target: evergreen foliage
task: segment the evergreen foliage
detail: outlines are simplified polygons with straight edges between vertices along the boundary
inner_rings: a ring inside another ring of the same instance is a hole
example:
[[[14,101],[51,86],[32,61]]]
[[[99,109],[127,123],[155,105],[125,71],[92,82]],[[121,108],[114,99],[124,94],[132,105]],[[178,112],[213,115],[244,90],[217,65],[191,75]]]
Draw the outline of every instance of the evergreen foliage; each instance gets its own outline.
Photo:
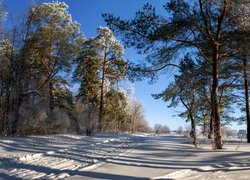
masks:
[[[154,81],[161,70],[165,70],[169,67],[178,67],[182,51],[189,51],[193,53],[192,56],[197,57],[201,56],[207,63],[211,70],[211,74],[210,78],[211,82],[210,98],[211,106],[210,128],[214,135],[215,149],[222,149],[222,142],[220,130],[221,124],[221,112],[220,108],[223,101],[219,101],[221,96],[219,91],[221,84],[228,87],[228,84],[224,84],[224,66],[227,59],[231,52],[227,47],[236,41],[230,36],[237,28],[233,22],[241,17],[240,24],[246,24],[249,22],[247,17],[240,15],[241,7],[248,13],[250,4],[244,1],[230,0],[211,1],[203,0],[198,0],[191,3],[183,0],[171,0],[164,5],[164,7],[168,16],[158,15],[154,7],[149,4],[145,4],[143,8],[135,13],[135,17],[131,20],[124,20],[109,14],[102,14],[109,27],[116,33],[120,35],[126,47],[133,47],[140,53],[146,55],[145,61],[135,64],[131,64],[131,75],[132,79],[150,78]],[[241,33],[248,34],[250,30],[246,29],[241,29]],[[232,16],[236,13],[236,17]],[[230,70],[226,72],[229,74]]]

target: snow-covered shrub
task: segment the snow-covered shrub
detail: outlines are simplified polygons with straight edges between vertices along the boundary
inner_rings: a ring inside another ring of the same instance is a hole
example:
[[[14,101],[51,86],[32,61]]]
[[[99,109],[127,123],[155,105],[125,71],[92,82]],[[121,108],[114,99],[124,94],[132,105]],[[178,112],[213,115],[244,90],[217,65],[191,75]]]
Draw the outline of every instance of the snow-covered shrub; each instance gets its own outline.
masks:
[[[48,110],[49,109],[45,107],[47,106],[41,103],[43,102],[37,103],[38,102],[35,103],[31,100],[28,101],[23,103],[20,109],[20,117],[18,122],[17,133],[19,135],[38,135],[53,134],[64,133],[68,132],[68,131],[72,125],[71,119],[70,119],[68,114],[62,109],[56,108],[52,111]]]
[[[177,134],[183,134],[183,127],[181,126],[179,126],[176,131]]]
[[[170,128],[168,126],[159,124],[155,124],[154,127],[154,133],[159,134],[169,134],[170,132]]]
[[[48,116],[48,120],[47,121],[51,120],[51,129],[47,132],[50,134],[67,133],[69,128],[70,128],[71,124],[71,122],[69,116],[63,109],[56,108],[51,112],[50,112]]]
[[[87,135],[91,135],[94,131],[96,127],[98,119],[98,112],[94,110],[96,109],[90,107],[90,106],[86,104],[82,104],[79,100],[78,102],[77,100],[75,109],[76,117],[76,124],[78,133],[86,133]]]

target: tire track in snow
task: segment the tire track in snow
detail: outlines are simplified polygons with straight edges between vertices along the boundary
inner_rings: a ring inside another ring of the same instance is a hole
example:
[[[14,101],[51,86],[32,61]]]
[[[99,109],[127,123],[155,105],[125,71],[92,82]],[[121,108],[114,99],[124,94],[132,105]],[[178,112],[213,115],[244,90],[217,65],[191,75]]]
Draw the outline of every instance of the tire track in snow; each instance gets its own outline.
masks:
[[[92,144],[88,142],[89,143],[82,143],[74,147],[56,150],[57,151],[48,151],[44,153],[27,154],[23,156],[17,157],[10,160],[14,161],[14,168],[5,169],[0,167],[0,172],[16,177],[24,179],[61,179],[70,176],[68,173],[60,173],[65,170],[72,170],[85,171],[83,170],[94,168],[97,163],[101,164],[100,160],[104,161],[112,156],[111,154],[116,152],[123,151],[123,147],[128,148],[130,139],[125,137],[115,138],[106,138],[100,142],[100,140]],[[47,168],[50,172],[45,171]],[[36,169],[32,169],[33,166]],[[8,163],[11,164],[11,162]]]

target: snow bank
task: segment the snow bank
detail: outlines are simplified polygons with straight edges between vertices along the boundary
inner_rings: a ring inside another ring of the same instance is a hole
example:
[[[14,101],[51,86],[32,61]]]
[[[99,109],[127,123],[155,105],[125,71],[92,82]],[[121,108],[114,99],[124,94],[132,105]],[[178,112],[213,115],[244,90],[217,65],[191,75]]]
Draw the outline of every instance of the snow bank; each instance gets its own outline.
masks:
[[[195,172],[195,171],[188,169],[184,170],[181,170],[170,173],[164,176],[162,176],[154,178],[152,179],[182,179],[190,175],[192,175],[192,176],[198,172]]]

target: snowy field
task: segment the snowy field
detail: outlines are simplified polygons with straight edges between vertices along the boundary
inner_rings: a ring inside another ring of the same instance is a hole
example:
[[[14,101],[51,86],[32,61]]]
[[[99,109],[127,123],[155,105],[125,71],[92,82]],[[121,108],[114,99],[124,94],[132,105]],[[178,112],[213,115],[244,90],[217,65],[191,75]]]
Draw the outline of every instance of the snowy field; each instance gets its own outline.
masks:
[[[187,139],[181,136],[172,135],[160,136],[153,136],[145,134],[135,135],[113,135],[101,134],[90,137],[75,135],[35,136],[20,138],[4,138],[0,140],[0,179],[67,179],[71,180],[80,179],[180,179],[193,180],[208,179],[221,179],[226,180],[233,179],[250,179],[250,145],[242,141],[236,140],[225,141],[224,150],[213,151],[209,142],[201,139],[199,148],[195,148],[189,144]]]

